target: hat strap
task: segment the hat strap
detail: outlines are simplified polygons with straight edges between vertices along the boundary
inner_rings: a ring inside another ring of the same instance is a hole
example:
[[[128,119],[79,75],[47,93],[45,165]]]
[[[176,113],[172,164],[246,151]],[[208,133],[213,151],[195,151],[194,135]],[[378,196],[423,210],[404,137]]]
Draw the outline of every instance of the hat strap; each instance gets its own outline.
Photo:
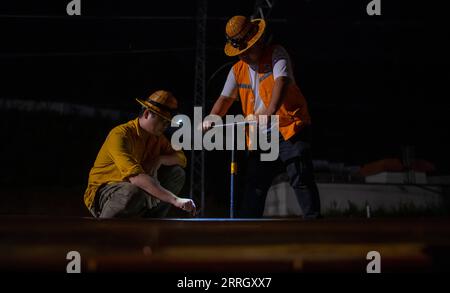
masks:
[[[258,25],[251,23],[251,27],[246,34],[242,37],[238,38],[234,38],[230,37],[227,35],[226,36],[227,41],[231,44],[234,48],[239,49],[246,47],[247,43],[247,40],[251,39],[258,31]]]
[[[146,101],[153,105],[165,111],[169,112],[173,112],[174,110],[167,106],[158,102],[151,100],[147,99],[149,100]]]

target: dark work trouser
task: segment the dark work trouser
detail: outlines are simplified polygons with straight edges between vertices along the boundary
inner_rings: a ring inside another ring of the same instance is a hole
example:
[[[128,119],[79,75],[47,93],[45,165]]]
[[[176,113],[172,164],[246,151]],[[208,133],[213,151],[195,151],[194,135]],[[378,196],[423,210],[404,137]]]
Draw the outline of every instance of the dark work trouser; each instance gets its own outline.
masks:
[[[159,200],[138,187],[128,182],[121,182],[117,183],[113,183],[102,186],[97,192],[92,213],[99,218],[127,218],[131,217],[160,218],[166,216],[170,208],[170,204]],[[179,166],[162,166],[158,171],[158,179],[161,185],[168,190],[177,195],[181,190],[184,184],[185,178],[185,171]]]
[[[247,172],[247,179],[244,197],[242,207],[239,216],[245,218],[261,218],[263,215],[267,193],[274,177],[284,171],[286,171],[290,180],[290,184],[294,190],[298,201],[302,209],[305,218],[316,218],[320,217],[320,199],[318,189],[314,177],[312,159],[309,130],[305,128],[305,131],[299,133],[287,141],[284,140],[280,133],[279,158],[275,161],[260,161],[260,151],[253,151],[249,152]]]

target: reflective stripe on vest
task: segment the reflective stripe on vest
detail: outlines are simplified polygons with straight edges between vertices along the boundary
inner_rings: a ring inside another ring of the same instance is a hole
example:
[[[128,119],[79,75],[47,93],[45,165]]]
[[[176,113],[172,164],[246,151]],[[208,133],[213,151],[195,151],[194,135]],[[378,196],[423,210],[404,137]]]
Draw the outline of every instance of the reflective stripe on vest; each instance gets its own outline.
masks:
[[[261,82],[272,75],[273,74],[272,70],[271,72],[268,72],[264,74],[264,75],[259,78],[259,82]]]
[[[249,84],[239,83],[238,86],[238,88],[248,89],[252,89],[251,85]]]

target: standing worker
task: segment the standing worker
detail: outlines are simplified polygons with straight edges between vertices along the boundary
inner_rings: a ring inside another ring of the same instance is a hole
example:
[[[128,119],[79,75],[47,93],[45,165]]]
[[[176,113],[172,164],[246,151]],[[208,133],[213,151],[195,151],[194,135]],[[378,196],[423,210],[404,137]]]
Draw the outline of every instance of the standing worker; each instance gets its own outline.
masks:
[[[100,218],[129,217],[165,217],[171,205],[194,214],[196,207],[193,201],[187,198],[181,198],[177,196],[184,184],[185,176],[186,158],[182,151],[175,152],[163,133],[169,125],[177,105],[177,99],[169,92],[160,90],[154,93],[146,99],[137,99],[142,107],[138,118],[118,126],[111,130],[99,152],[89,175],[88,185],[84,197],[85,204],[94,216]]]
[[[318,189],[314,179],[311,149],[311,121],[306,101],[295,81],[290,57],[282,46],[263,43],[263,36],[266,26],[264,19],[251,20],[243,16],[234,16],[227,22],[225,31],[227,40],[224,51],[227,56],[239,56],[239,61],[234,64],[228,75],[223,91],[215,103],[210,114],[224,116],[239,95],[244,116],[255,115],[257,122],[259,117],[264,118],[271,115],[278,115],[280,138],[278,161],[272,162],[260,161],[260,151],[249,151],[247,179],[243,203],[239,216],[246,218],[259,218],[263,216],[267,192],[271,185],[272,180],[277,174],[281,167],[285,168],[305,218],[314,219],[320,217],[320,201]],[[202,126],[205,131],[212,127],[211,121],[205,121]],[[273,124],[266,129],[267,133],[275,129]]]

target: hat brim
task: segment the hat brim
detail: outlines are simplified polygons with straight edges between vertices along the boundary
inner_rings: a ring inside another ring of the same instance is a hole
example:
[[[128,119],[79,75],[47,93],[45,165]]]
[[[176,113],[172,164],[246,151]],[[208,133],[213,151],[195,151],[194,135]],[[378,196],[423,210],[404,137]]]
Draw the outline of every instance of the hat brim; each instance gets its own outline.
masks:
[[[144,107],[148,109],[150,111],[156,114],[165,120],[169,121],[169,123],[172,119],[171,115],[168,113],[149,103],[144,100],[143,100],[136,98],[136,101]]]
[[[258,31],[247,43],[247,44],[246,48],[242,49],[234,48],[231,44],[227,42],[225,45],[224,51],[226,55],[232,57],[241,54],[250,48],[260,39],[264,32],[265,31],[266,23],[264,19],[255,19],[250,22],[254,23],[257,22],[258,27]]]

